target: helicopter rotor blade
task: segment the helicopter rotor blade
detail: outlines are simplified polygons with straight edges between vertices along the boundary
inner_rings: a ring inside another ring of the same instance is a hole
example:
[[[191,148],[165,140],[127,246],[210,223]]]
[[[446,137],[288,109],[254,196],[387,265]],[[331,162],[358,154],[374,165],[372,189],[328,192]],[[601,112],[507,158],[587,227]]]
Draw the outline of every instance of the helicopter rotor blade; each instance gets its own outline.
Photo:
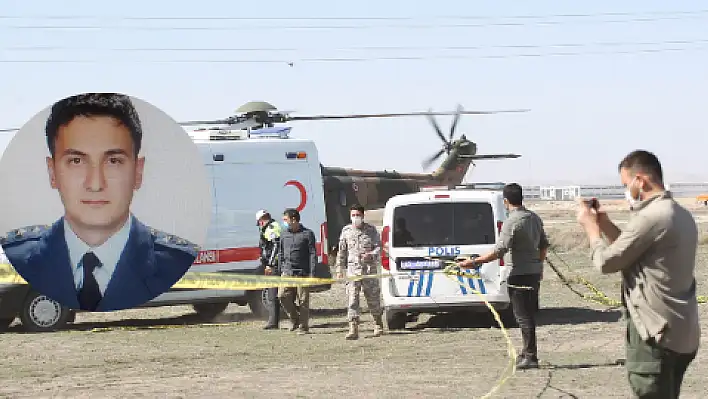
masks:
[[[460,118],[461,113],[463,110],[462,105],[458,104],[457,108],[457,112],[454,117],[453,122],[451,126],[450,133],[448,141],[451,142],[453,141],[454,134]]]
[[[287,116],[283,118],[283,121],[327,120],[348,119],[381,118],[395,117],[412,116],[438,116],[455,115],[459,112],[433,112],[430,111],[426,112],[396,113],[368,114],[336,115],[295,116],[291,117]],[[518,109],[514,110],[481,111],[464,111],[458,113],[468,115],[482,115],[502,113],[513,113],[526,112],[531,111],[528,109]]]
[[[428,118],[430,122],[433,126],[438,136],[447,146],[448,142],[445,138],[438,123],[437,122],[434,116],[430,115],[427,115]]]
[[[445,149],[441,149],[434,155],[427,159],[422,162],[422,165],[424,170],[429,168],[429,166],[433,163],[445,153]]]
[[[457,157],[462,158],[475,160],[496,159],[509,159],[518,158],[522,156],[518,154],[484,154],[482,155],[460,155]]]
[[[180,122],[179,124],[183,126],[190,126],[213,125],[223,125],[228,128],[234,130],[238,130],[257,127],[262,124],[253,119],[240,120],[236,118],[232,118],[230,119],[217,120],[205,121],[196,121]]]
[[[19,128],[9,128],[5,129],[0,129],[0,132],[12,132],[19,131]]]
[[[230,129],[239,130],[251,128],[255,128],[260,126],[262,125],[255,120],[251,119],[247,119],[247,120],[235,122],[228,124],[228,128]]]
[[[229,124],[229,122],[233,122],[232,120],[228,119],[220,119],[216,120],[198,120],[190,121],[178,122],[179,125],[184,126],[189,126],[210,125],[218,125]]]

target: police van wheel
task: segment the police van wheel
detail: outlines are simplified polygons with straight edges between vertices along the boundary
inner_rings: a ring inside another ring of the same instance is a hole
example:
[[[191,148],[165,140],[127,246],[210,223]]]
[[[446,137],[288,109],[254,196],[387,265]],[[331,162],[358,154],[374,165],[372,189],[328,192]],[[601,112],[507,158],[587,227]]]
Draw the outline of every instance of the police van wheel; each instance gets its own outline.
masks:
[[[222,303],[207,303],[193,304],[192,306],[194,310],[197,314],[199,318],[209,321],[225,311],[229,304],[227,301]]]
[[[408,318],[407,314],[404,312],[397,312],[386,310],[385,313],[386,322],[389,330],[400,330],[404,329]]]
[[[30,291],[24,301],[20,315],[20,319],[24,330],[31,332],[44,332],[55,331],[65,327],[71,318],[71,313],[70,309],[47,297],[34,291]]]

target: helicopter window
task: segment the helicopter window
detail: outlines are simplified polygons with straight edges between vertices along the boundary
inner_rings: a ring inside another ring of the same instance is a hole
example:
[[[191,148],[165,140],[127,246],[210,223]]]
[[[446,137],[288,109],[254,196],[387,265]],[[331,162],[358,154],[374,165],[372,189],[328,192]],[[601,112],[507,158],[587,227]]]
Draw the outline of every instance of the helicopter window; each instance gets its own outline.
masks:
[[[392,234],[392,247],[420,247],[450,245],[470,245],[493,244],[495,240],[495,224],[491,205],[487,203],[469,202],[460,202],[458,203],[437,203],[413,204],[396,208],[394,212],[394,223]]]
[[[346,206],[347,204],[347,199],[346,192],[343,190],[341,190],[340,193],[340,202],[341,206]]]

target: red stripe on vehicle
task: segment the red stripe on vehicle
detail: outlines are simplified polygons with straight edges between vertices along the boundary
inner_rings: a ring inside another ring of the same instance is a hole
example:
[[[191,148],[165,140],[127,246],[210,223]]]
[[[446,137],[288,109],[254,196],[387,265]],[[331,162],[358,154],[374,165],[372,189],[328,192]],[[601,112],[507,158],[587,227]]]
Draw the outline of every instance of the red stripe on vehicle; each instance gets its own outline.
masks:
[[[201,265],[225,263],[248,261],[257,261],[260,257],[260,248],[256,247],[242,247],[238,248],[227,248],[215,250],[206,250],[200,251],[195,260],[194,265]],[[321,256],[322,252],[322,244],[318,242],[316,245],[317,256]]]

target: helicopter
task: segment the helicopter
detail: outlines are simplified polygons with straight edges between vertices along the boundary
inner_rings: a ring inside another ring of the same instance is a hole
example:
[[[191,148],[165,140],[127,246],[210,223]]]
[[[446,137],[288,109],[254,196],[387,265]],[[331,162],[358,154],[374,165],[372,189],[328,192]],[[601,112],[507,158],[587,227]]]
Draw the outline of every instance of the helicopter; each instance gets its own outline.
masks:
[[[363,170],[320,165],[323,179],[328,235],[330,259],[334,259],[337,251],[337,245],[342,228],[350,222],[350,207],[356,203],[368,210],[383,208],[391,197],[402,194],[417,192],[423,187],[432,186],[452,186],[461,184],[470,167],[475,165],[474,160],[505,159],[520,158],[519,154],[477,154],[477,143],[470,140],[463,134],[459,138],[455,138],[456,129],[461,115],[479,115],[530,111],[526,109],[490,111],[465,111],[460,104],[454,112],[423,112],[335,115],[291,116],[289,112],[282,112],[270,103],[263,101],[253,101],[245,104],[237,109],[234,116],[215,120],[198,120],[179,122],[183,126],[226,125],[225,131],[271,128],[276,124],[298,121],[332,120],[421,116],[427,117],[443,144],[440,150],[422,162],[423,169],[427,169],[441,157],[447,155],[440,165],[430,173],[402,173],[395,171],[387,171]],[[439,115],[452,115],[454,118],[447,138],[443,133],[435,118]]]

